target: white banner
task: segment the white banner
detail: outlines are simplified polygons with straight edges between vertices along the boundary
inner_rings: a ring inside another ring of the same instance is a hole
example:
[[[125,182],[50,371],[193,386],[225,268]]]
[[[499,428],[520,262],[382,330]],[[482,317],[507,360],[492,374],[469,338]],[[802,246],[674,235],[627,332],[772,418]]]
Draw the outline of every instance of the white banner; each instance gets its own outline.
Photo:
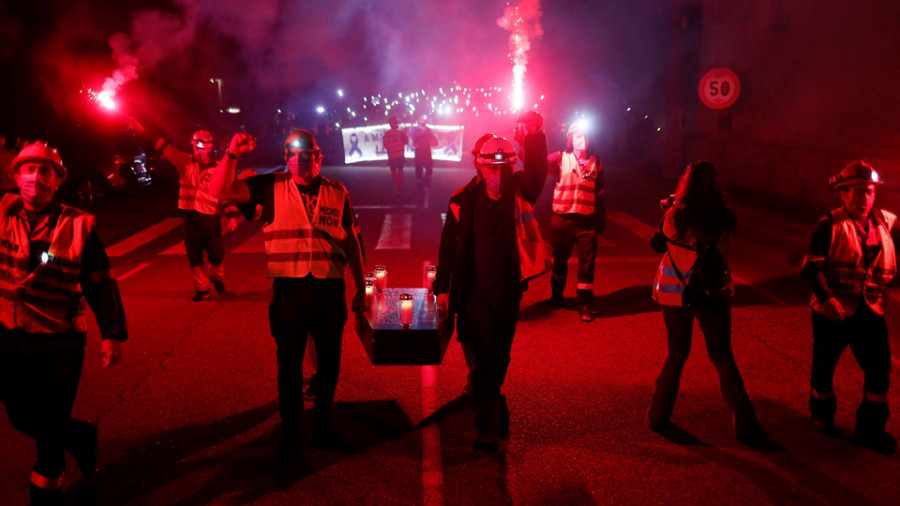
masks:
[[[387,123],[382,125],[351,128],[342,128],[342,135],[345,163],[349,164],[354,163],[379,160],[387,160],[387,154],[383,144],[383,134],[391,128]],[[460,161],[462,156],[463,136],[464,126],[428,125],[438,141],[438,145],[432,148],[432,156],[434,160]],[[414,149],[410,138],[410,142],[405,149],[405,158],[414,159]],[[417,126],[401,125],[400,128],[406,130],[407,134]]]

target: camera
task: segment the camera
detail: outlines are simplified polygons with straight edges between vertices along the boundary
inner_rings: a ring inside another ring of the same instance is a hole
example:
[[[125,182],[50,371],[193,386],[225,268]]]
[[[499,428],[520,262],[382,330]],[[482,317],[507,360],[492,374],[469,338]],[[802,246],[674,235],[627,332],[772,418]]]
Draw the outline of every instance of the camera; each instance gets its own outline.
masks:
[[[659,201],[660,208],[664,211],[668,210],[671,207],[675,204],[675,194],[670,194],[669,196]]]

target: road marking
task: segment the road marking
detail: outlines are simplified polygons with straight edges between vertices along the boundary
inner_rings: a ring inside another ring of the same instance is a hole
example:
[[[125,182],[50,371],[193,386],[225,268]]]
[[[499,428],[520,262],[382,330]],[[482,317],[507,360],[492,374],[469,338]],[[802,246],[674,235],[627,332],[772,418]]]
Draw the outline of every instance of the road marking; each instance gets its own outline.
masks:
[[[607,215],[610,220],[618,224],[639,237],[648,241],[650,240],[657,230],[657,227],[652,227],[633,217],[625,213],[619,212],[614,212]]]
[[[150,263],[142,263],[129,271],[122,275],[117,277],[117,281],[123,281],[127,279],[136,274],[150,265]]]
[[[377,244],[375,250],[390,249],[410,249],[410,245],[412,222],[412,215],[408,213],[402,214],[386,214],[384,219],[380,236]]]
[[[159,255],[183,255],[187,252],[183,240],[178,243],[174,245],[159,253]]]
[[[423,504],[427,506],[438,506],[444,504],[443,489],[442,456],[439,424],[431,423],[422,428],[423,448],[423,467],[422,471],[423,491]],[[423,420],[439,409],[436,384],[437,366],[422,366],[422,398]]]
[[[232,251],[232,253],[265,253],[265,248],[263,232],[259,231],[253,235]]]
[[[120,257],[144,245],[178,227],[182,223],[182,218],[169,218],[115,244],[107,249],[107,255],[110,257]]]

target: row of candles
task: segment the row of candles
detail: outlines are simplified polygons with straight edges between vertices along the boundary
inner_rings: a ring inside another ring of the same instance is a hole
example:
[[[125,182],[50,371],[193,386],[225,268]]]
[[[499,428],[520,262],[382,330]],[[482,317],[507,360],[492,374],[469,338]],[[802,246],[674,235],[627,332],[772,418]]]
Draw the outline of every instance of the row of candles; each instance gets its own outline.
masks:
[[[387,268],[382,265],[376,265],[375,270],[367,273],[365,281],[365,299],[366,309],[370,309],[373,305],[375,294],[383,292],[387,286]],[[407,293],[402,293],[399,298],[400,304],[400,319],[402,327],[410,327],[412,323],[414,303],[412,295]],[[437,267],[433,265],[426,265],[424,269],[423,280],[424,287],[430,292],[436,276],[436,271]]]

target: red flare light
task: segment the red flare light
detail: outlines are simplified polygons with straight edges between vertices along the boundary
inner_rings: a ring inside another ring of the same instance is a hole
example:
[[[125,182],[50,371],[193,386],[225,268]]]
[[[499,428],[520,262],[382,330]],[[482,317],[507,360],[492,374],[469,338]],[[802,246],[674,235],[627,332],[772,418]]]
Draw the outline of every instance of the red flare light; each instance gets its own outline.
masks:
[[[90,100],[96,102],[101,107],[110,110],[114,110],[118,107],[114,100],[115,92],[111,90],[105,90],[98,92],[96,92],[89,87],[82,91],[86,93]]]

